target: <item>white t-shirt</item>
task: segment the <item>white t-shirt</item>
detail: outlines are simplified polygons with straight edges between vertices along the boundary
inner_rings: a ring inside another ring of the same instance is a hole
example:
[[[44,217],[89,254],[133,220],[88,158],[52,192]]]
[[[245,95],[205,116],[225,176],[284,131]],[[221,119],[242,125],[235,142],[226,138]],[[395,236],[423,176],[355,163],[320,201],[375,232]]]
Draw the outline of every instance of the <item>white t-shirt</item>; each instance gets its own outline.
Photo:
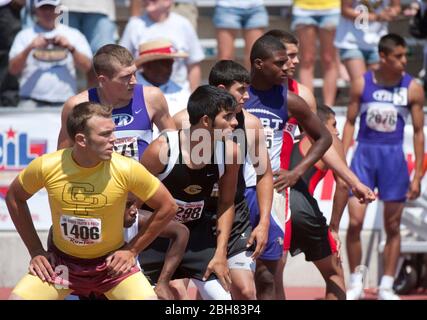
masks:
[[[4,6],[10,3],[12,1],[10,0],[0,0],[0,7]]]
[[[252,8],[254,7],[261,6],[265,3],[264,2],[263,0],[216,0],[216,5],[219,6],[224,7],[228,7],[244,9]]]
[[[150,40],[162,38],[168,38],[177,50],[186,52],[189,56],[185,59],[178,59],[174,64],[171,79],[184,88],[189,88],[188,75],[188,65],[200,62],[205,58],[202,48],[196,33],[190,22],[185,18],[175,13],[171,12],[168,18],[164,21],[158,23],[154,22],[145,14],[140,17],[131,17],[124,31],[120,44],[128,49],[136,57],[138,57],[138,49],[140,44]]]
[[[57,103],[65,102],[70,97],[76,94],[76,71],[72,54],[68,52],[65,59],[53,62],[47,62],[38,60],[33,56],[34,50],[32,50],[27,58],[26,64],[19,78],[20,86],[20,96],[30,98]],[[92,53],[85,36],[76,29],[61,24],[53,30],[45,30],[37,24],[33,27],[29,28],[20,31],[15,38],[9,53],[9,60],[15,57],[28,47],[35,37],[42,33],[47,38],[52,38],[58,35],[66,37],[70,43],[78,51],[91,59]]]
[[[168,82],[158,87],[164,95],[167,101],[170,115],[172,116],[174,115],[183,109],[187,107],[188,100],[190,95],[190,91],[181,87],[173,81],[169,80]],[[149,81],[145,79],[141,72],[137,72],[137,82],[145,86],[154,86]]]
[[[388,32],[388,22],[370,22],[359,19],[355,21],[346,18],[341,15],[338,27],[337,28],[334,43],[337,48],[344,49],[354,49],[369,50],[376,49],[380,39],[383,36]],[[374,11],[377,13],[381,12],[385,7],[389,5],[389,0],[384,0],[381,6]],[[359,5],[359,1],[353,1],[352,7],[355,8]]]

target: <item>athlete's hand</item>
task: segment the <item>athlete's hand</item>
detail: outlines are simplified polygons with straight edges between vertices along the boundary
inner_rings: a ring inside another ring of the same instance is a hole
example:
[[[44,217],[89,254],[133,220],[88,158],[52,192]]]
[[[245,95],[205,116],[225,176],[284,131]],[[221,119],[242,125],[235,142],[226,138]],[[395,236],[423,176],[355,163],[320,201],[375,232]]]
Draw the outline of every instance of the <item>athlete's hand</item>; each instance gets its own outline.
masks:
[[[334,230],[335,229],[330,228],[331,235],[334,240],[336,244],[337,252],[337,257],[340,262],[341,263],[342,263],[341,246],[341,242],[339,236],[338,231]]]
[[[136,260],[134,255],[131,251],[127,250],[117,250],[106,258],[106,262],[107,266],[108,274],[114,277],[117,277],[130,271],[132,267],[136,264]]]
[[[54,262],[53,254],[42,249],[31,253],[31,260],[29,266],[29,273],[40,278],[43,282],[47,281],[52,282],[55,277],[55,273],[52,266]]]
[[[363,184],[364,183],[359,182],[351,188],[353,194],[359,201],[359,203],[369,203],[375,200],[376,198],[375,194],[374,193],[370,188]]]
[[[34,38],[30,45],[32,49],[37,49],[44,48],[48,45],[48,41],[47,40],[44,36],[40,35],[39,35],[35,38]]]
[[[213,272],[217,277],[220,282],[220,283],[224,289],[228,292],[230,291],[231,282],[231,278],[226,258],[219,257],[215,255],[214,256],[210,261],[208,265],[205,273],[203,276],[203,281],[206,281]]]
[[[414,178],[411,182],[408,192],[407,192],[406,196],[408,200],[414,200],[420,196],[421,184],[421,183],[420,179]]]
[[[285,190],[286,187],[290,187],[294,186],[300,177],[294,170],[288,170],[280,169],[277,171],[273,172],[273,175],[275,179],[273,185],[277,192],[281,192]]]
[[[269,225],[262,224],[258,224],[258,226],[253,230],[249,239],[247,243],[247,247],[250,247],[256,240],[256,247],[251,257],[254,260],[258,258],[262,253],[264,250],[267,243],[268,237],[268,235]]]
[[[164,282],[158,281],[154,289],[155,292],[159,300],[174,300],[175,298],[171,289],[168,282]]]

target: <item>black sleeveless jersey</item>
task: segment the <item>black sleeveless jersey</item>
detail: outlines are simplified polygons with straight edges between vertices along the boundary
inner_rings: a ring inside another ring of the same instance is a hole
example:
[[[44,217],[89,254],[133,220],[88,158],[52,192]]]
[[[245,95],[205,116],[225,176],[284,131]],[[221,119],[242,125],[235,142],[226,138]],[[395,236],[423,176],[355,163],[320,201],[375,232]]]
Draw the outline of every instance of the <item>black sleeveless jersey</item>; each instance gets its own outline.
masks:
[[[179,135],[180,131],[166,132],[166,136],[169,147],[169,158],[165,169],[158,177],[176,200],[178,206],[178,210],[175,219],[180,222],[191,224],[200,218],[206,206],[206,201],[210,196],[214,185],[224,173],[224,142],[217,142],[210,163],[199,169],[191,169],[185,164],[183,160]]]

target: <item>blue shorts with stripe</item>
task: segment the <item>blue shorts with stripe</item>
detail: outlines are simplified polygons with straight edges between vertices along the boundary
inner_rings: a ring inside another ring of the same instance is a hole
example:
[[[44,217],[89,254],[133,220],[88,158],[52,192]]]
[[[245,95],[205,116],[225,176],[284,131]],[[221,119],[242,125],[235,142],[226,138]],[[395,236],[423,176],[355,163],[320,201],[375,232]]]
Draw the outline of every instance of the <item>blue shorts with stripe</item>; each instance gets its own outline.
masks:
[[[409,172],[402,145],[373,144],[369,143],[358,143],[351,164],[351,170],[356,174],[360,181],[372,189],[378,188],[379,199],[384,201],[401,202],[406,201],[406,196],[409,186]]]
[[[270,225],[268,239],[266,247],[264,251],[259,258],[265,260],[278,260],[282,257],[283,253],[284,229],[280,226],[280,222],[271,213],[270,218]],[[245,195],[250,212],[250,219],[253,230],[258,225],[259,219],[259,209],[256,192],[256,187],[247,187],[245,193]]]

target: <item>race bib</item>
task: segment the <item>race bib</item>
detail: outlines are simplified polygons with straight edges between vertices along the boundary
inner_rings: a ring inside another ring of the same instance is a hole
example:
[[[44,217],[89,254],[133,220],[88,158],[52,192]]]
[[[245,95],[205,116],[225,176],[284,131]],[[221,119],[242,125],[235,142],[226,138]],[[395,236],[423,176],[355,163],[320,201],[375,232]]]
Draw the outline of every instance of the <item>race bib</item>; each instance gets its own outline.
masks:
[[[79,245],[81,246],[94,244],[102,242],[102,237],[101,233],[102,227],[101,219],[95,218],[84,218],[72,216],[65,215],[61,215],[60,220],[62,238],[70,242],[75,245]]]
[[[139,161],[138,145],[137,138],[138,137],[125,137],[123,138],[117,138],[115,142],[114,143],[114,150],[118,153],[124,156],[135,159],[135,160]]]
[[[191,221],[197,220],[201,217],[204,205],[204,200],[196,202],[186,202],[178,200],[176,200],[177,206],[178,204],[178,208],[177,212],[175,216],[175,220],[181,223],[185,223]]]
[[[368,107],[366,118],[366,122],[367,126],[373,130],[380,132],[392,132],[396,130],[397,120],[398,113],[395,107],[390,105],[391,106],[377,106],[373,105]]]
[[[264,132],[266,144],[268,150],[270,150],[272,148],[274,135],[274,130],[272,128],[268,127],[264,127]]]

